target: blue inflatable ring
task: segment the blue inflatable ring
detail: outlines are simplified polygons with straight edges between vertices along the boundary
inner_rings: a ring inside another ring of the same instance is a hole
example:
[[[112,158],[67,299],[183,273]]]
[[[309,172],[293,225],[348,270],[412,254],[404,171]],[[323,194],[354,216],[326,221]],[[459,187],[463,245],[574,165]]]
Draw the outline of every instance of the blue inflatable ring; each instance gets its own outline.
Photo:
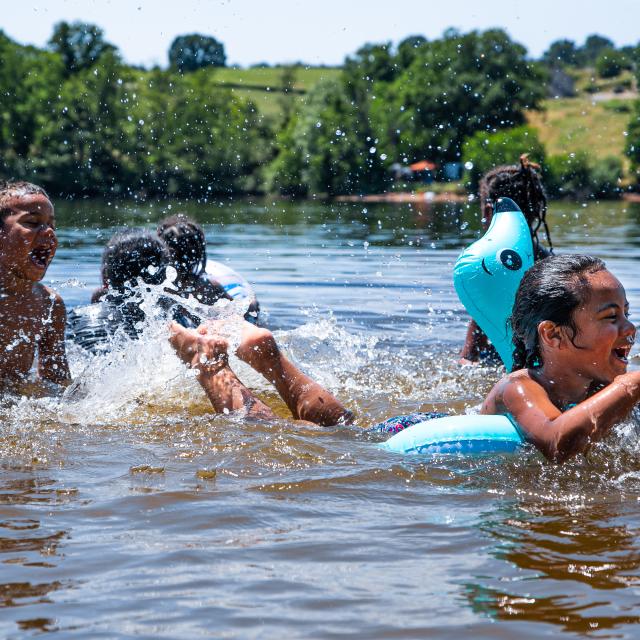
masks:
[[[379,446],[386,451],[403,454],[466,454],[511,453],[523,445],[524,439],[515,423],[507,415],[461,415],[441,417],[417,423],[396,434]]]

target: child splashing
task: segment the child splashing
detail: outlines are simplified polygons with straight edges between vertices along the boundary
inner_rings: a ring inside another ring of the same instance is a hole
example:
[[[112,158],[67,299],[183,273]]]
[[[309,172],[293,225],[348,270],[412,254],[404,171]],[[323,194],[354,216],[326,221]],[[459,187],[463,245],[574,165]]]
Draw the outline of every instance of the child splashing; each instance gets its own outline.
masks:
[[[481,414],[509,414],[522,430],[526,439],[535,445],[550,461],[561,462],[586,450],[590,442],[601,439],[617,423],[624,419],[640,398],[640,372],[627,372],[628,356],[635,339],[636,329],[628,318],[628,304],[623,287],[599,259],[580,255],[564,255],[541,260],[526,272],[517,292],[511,319],[514,347],[514,370],[495,385],[482,405]]]
[[[0,389],[21,390],[35,361],[39,380],[60,385],[69,385],[70,377],[64,342],[64,331],[66,316],[65,306],[60,296],[40,282],[55,254],[58,243],[55,231],[55,218],[53,205],[43,189],[31,183],[0,181],[0,320],[2,327],[0,334]]]

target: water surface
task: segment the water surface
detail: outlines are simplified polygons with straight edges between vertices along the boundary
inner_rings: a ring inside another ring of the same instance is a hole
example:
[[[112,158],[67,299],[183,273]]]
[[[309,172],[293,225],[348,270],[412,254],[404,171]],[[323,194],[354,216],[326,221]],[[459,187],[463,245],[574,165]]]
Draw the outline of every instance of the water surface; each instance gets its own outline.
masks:
[[[380,451],[360,427],[412,410],[446,409],[459,412],[478,404],[501,372],[494,367],[460,368],[454,363],[468,319],[453,293],[450,270],[460,250],[480,233],[476,204],[417,208],[408,206],[270,202],[113,203],[79,200],[57,203],[60,249],[46,277],[71,306],[85,304],[99,281],[101,246],[122,224],[152,227],[162,216],[184,210],[206,226],[210,257],[229,263],[254,283],[267,323],[291,357],[356,411],[359,427],[326,429],[293,422],[269,385],[244,366],[237,371],[280,416],[274,423],[247,423],[235,416],[214,416],[199,387],[178,363],[160,330],[114,355],[91,358],[73,348],[69,349],[76,385],[63,401],[40,399],[5,400],[0,409],[0,636],[11,638],[36,636],[150,638],[243,637],[506,637],[533,638],[558,633],[632,639],[640,614],[640,474],[636,431],[631,422],[585,456],[558,468],[528,449],[517,455],[473,458],[405,458]],[[618,203],[554,203],[550,221],[556,247],[600,255],[627,288],[633,322],[640,320],[640,293],[635,272],[640,256],[640,207]]]

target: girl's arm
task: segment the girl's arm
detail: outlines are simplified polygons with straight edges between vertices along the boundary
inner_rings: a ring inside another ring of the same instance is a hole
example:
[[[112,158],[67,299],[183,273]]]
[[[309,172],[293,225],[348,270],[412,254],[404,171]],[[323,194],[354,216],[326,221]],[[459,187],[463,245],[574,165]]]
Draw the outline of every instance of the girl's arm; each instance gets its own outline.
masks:
[[[502,394],[502,401],[505,411],[510,414],[525,432],[528,440],[541,450],[548,459],[557,462],[562,462],[586,449],[590,442],[601,438],[617,423],[624,419],[633,407],[640,399],[640,372],[631,372],[619,376],[609,385],[578,405],[562,413],[552,402],[543,387],[533,380],[524,376],[506,381]]]
[[[54,292],[46,291],[50,295],[54,296],[49,321],[42,328],[41,338],[39,342],[38,373],[39,377],[59,385],[67,385],[72,381],[66,355],[65,343],[66,310],[62,298]]]

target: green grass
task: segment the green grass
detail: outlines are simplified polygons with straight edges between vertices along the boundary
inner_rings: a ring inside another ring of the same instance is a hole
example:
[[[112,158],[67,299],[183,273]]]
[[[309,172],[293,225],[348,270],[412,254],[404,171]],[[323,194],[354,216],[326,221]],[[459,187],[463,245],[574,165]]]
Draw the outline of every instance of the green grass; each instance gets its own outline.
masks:
[[[336,78],[342,71],[338,68],[309,67],[295,66],[293,70],[292,87],[295,93],[285,95],[281,92],[285,82],[283,75],[286,67],[272,67],[243,69],[231,68],[225,68],[215,69],[211,82],[222,86],[233,85],[230,89],[234,93],[255,103],[260,113],[275,118],[281,111],[282,100],[292,100],[300,104],[304,99],[304,93],[310,90],[316,83],[325,78]]]
[[[553,99],[545,101],[543,112],[528,112],[527,116],[528,124],[537,130],[538,136],[545,146],[548,155],[552,155],[583,151],[595,159],[610,156],[623,157],[626,140],[624,133],[627,129],[631,114],[611,106],[611,101],[599,100],[597,95],[583,96],[585,95],[574,98]]]

